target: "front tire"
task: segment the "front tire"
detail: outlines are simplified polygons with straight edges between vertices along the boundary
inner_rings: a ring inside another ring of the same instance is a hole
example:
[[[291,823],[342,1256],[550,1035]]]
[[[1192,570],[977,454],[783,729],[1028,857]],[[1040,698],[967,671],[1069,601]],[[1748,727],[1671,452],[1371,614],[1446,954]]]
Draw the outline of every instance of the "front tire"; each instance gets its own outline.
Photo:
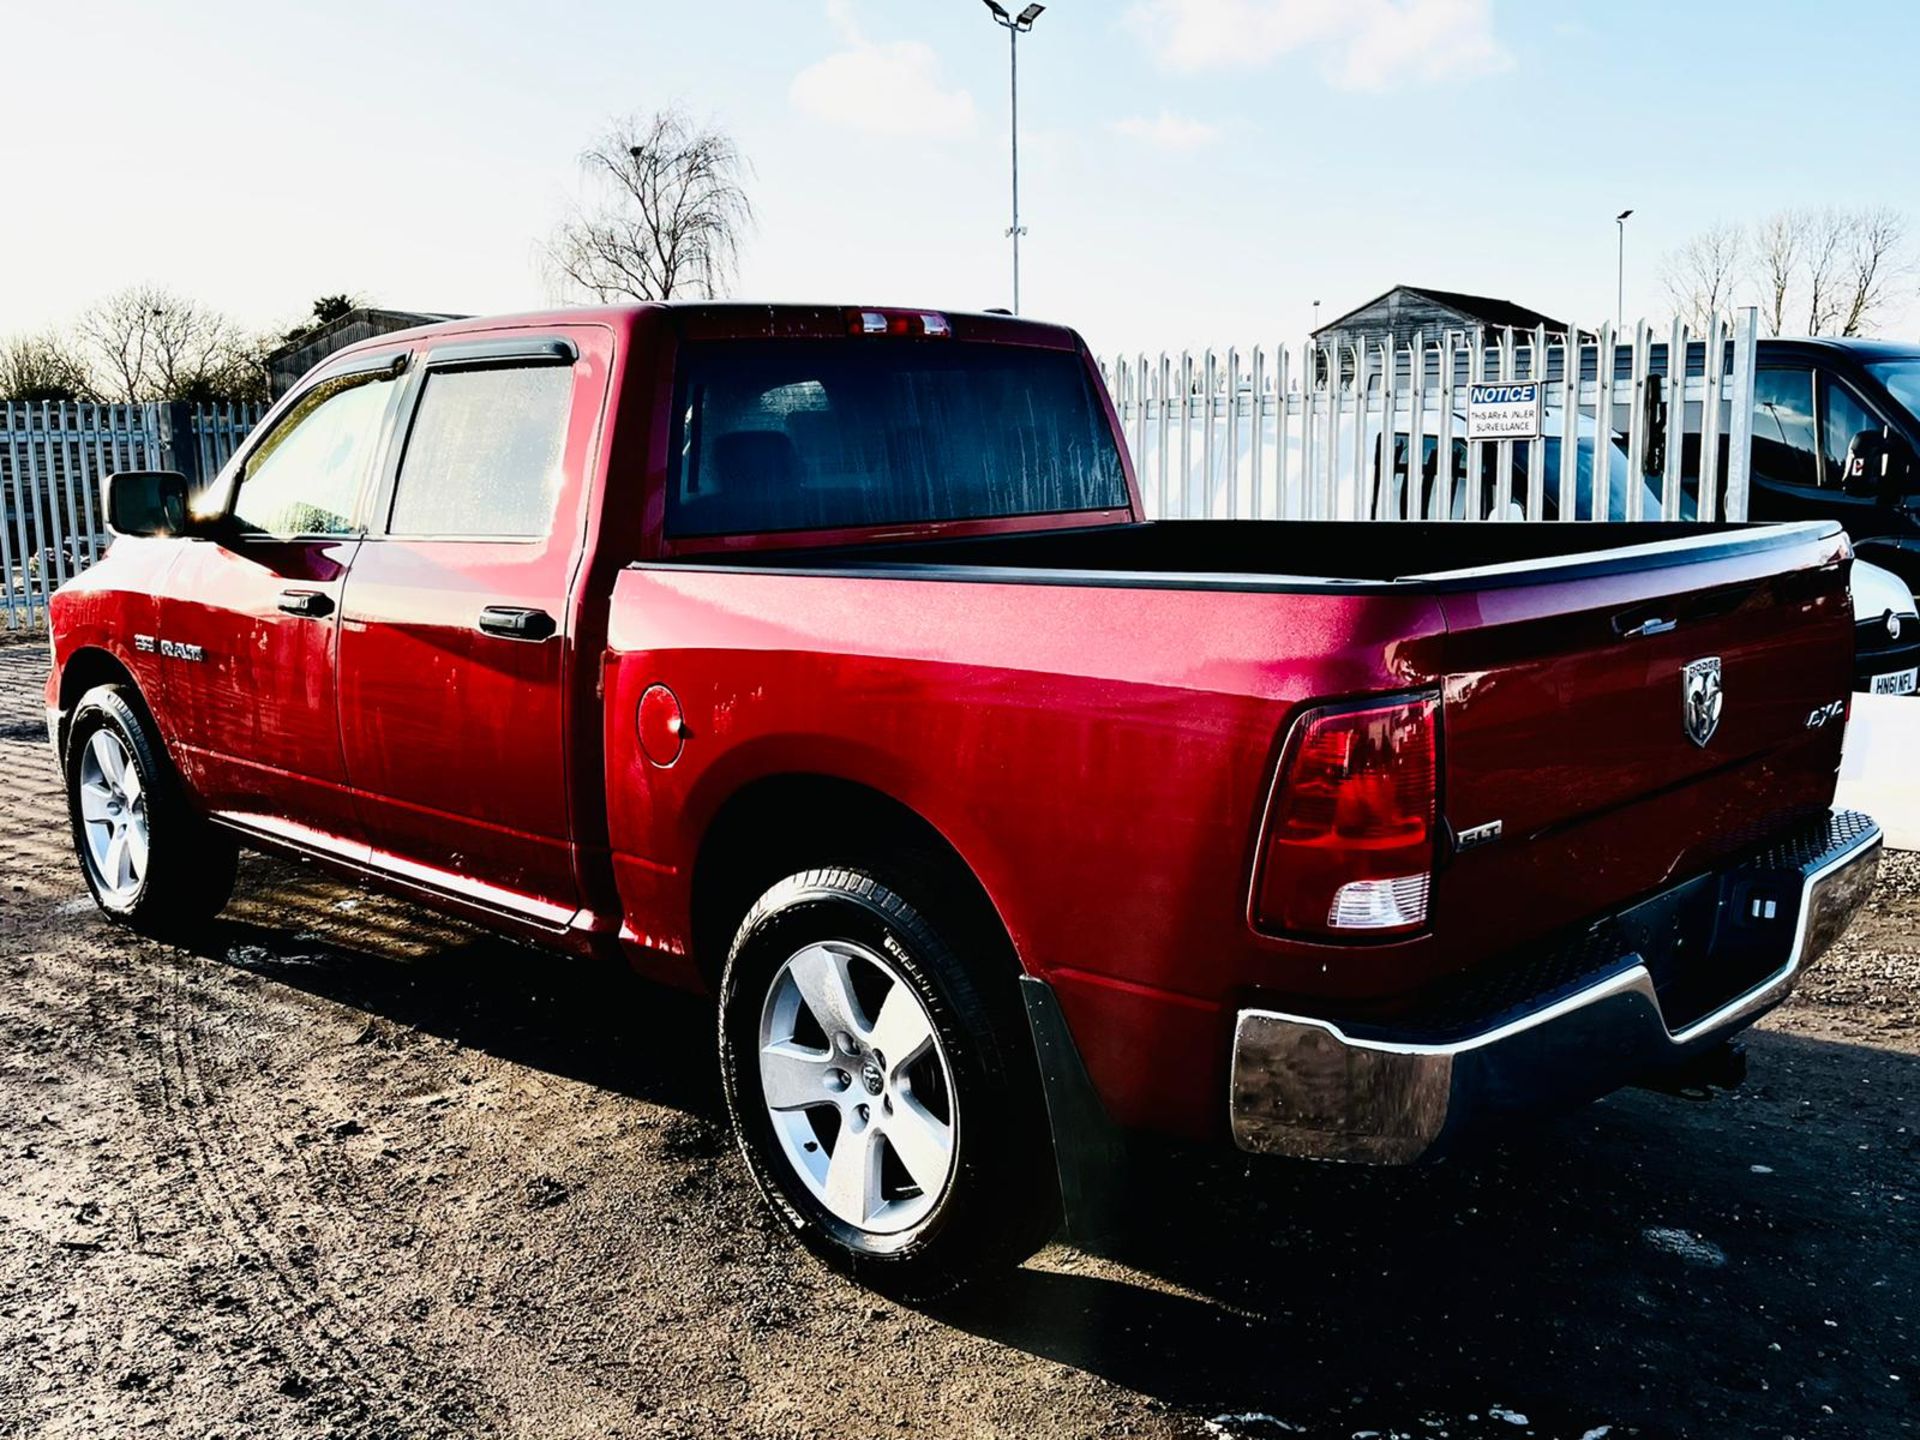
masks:
[[[75,710],[65,749],[65,775],[73,842],[95,904],[111,919],[154,933],[177,933],[214,917],[230,898],[237,867],[236,841],[197,814],[135,692],[122,685],[102,685],[85,693]]]
[[[750,910],[736,935],[722,978],[720,1019],[723,1084],[735,1132],[754,1179],[785,1224],[817,1254],[866,1283],[912,1298],[932,1298],[980,1271],[1014,1266],[1041,1246],[1055,1226],[1058,1208],[1044,1106],[1013,978],[962,960],[960,928],[936,925],[917,905],[863,869],[834,867],[796,874],[774,885]]]

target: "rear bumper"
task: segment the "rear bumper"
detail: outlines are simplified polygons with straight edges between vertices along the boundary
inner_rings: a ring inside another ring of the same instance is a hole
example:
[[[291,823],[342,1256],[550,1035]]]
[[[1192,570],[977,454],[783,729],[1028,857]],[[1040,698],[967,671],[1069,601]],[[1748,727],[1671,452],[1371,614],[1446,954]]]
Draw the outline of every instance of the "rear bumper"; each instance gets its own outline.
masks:
[[[1231,1069],[1230,1116],[1234,1140],[1243,1150],[1368,1163],[1410,1163],[1437,1152],[1483,1117],[1569,1108],[1709,1048],[1751,1023],[1789,994],[1799,975],[1842,934],[1870,891],[1881,847],[1880,827],[1856,812],[1835,812],[1779,838],[1752,860],[1675,888],[1576,937],[1541,973],[1574,978],[1464,1026],[1457,1021],[1387,1032],[1267,1009],[1247,1009],[1238,1016]]]
[[[1920,635],[1910,623],[1903,640],[1889,641],[1882,621],[1874,621],[1856,627],[1854,691],[1871,694],[1875,678],[1895,677],[1920,666]]]

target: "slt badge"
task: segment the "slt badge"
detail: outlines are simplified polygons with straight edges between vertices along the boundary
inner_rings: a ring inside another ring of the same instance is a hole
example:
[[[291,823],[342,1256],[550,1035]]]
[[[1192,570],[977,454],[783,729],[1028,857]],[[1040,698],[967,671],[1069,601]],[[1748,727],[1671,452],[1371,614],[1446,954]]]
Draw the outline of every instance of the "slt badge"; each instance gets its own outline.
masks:
[[[1718,656],[1698,659],[1683,666],[1681,673],[1683,692],[1683,725],[1689,738],[1698,746],[1705,747],[1716,730],[1722,713],[1724,701],[1721,679],[1721,660]]]

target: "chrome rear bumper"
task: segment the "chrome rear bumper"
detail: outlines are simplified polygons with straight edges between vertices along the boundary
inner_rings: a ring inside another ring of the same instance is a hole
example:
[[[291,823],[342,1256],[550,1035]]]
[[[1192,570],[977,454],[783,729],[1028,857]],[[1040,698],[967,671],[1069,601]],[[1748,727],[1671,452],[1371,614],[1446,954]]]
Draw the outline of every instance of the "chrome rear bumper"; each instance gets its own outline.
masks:
[[[1736,943],[1780,958],[1755,984],[1701,1014],[1669,1017],[1649,961],[1631,950],[1621,951],[1598,977],[1472,1033],[1432,1040],[1412,1031],[1397,1035],[1276,1010],[1248,1009],[1237,1017],[1229,1097],[1232,1132],[1242,1150],[1387,1165],[1413,1162],[1444,1148],[1447,1141],[1482,1115],[1564,1109],[1706,1049],[1749,1024],[1787,995],[1801,973],[1843,933],[1871,889],[1881,847],[1880,828],[1865,816],[1838,811],[1743,865],[1683,888],[1719,882],[1704,904],[1713,944]],[[1756,938],[1760,926],[1775,928],[1779,937]],[[1752,904],[1754,916],[1727,913]]]

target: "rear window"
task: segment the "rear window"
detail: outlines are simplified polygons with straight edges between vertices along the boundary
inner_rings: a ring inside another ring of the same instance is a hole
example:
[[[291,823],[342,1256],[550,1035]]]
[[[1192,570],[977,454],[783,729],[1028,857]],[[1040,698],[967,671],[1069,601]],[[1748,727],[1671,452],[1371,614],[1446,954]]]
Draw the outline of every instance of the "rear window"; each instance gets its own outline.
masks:
[[[680,537],[1001,517],[1122,508],[1129,502],[1121,458],[1078,352],[956,342],[849,339],[697,343],[681,349],[667,532]]]

